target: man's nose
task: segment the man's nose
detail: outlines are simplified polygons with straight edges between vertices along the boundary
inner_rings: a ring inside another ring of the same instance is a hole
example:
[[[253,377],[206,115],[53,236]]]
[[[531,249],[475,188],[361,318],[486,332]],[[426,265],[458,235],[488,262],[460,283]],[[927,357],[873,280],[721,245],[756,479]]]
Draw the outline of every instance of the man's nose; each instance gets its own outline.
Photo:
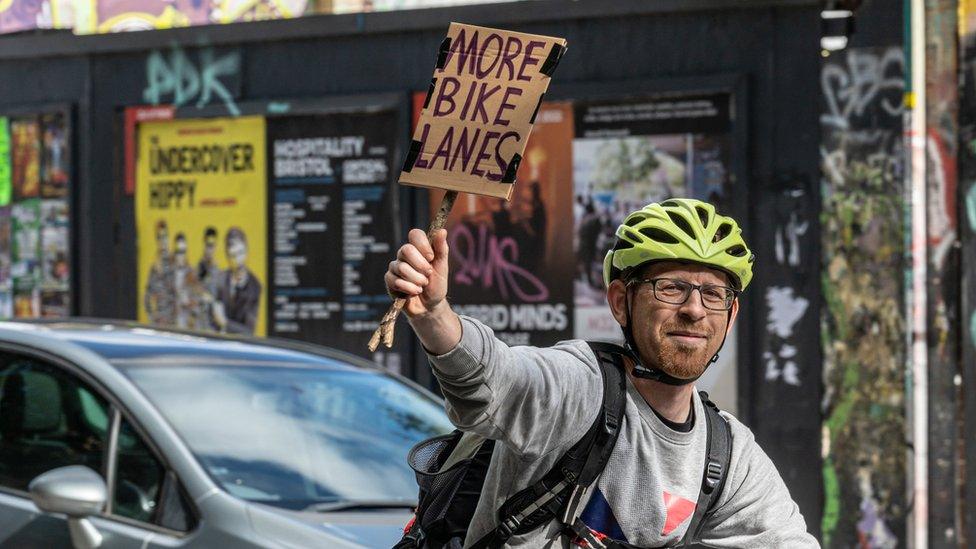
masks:
[[[699,288],[692,288],[687,300],[680,306],[679,311],[683,314],[694,320],[700,320],[708,314],[708,310],[704,307],[702,294]]]

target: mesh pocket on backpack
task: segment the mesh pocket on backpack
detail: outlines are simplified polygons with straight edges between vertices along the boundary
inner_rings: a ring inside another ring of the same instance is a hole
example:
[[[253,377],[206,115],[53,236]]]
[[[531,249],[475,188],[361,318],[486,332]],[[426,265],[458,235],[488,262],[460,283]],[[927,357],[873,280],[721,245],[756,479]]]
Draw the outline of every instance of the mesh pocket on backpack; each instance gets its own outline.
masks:
[[[466,439],[461,443],[463,433],[456,431],[450,434],[426,440],[414,447],[408,455],[408,463],[415,472],[421,495],[421,514],[417,519],[422,528],[428,535],[449,536],[460,533],[462,538],[478,500],[493,447],[493,441],[485,441],[479,437]]]
[[[413,447],[407,457],[408,465],[414,470],[420,490],[427,493],[439,484],[437,479],[439,470],[461,438],[462,432],[456,431],[449,434],[425,440]]]

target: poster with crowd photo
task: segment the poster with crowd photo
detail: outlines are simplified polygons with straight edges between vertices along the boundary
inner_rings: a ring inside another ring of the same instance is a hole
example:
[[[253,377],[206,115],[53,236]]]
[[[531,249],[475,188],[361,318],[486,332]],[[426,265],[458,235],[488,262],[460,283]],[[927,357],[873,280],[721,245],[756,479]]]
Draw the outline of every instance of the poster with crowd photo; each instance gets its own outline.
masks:
[[[41,212],[39,199],[26,199],[14,203],[11,209],[12,233],[11,275],[13,287],[14,318],[32,318],[40,316],[40,304],[39,285],[41,274],[41,253],[40,240]]]
[[[138,258],[138,320],[159,325],[233,333],[266,335],[267,255],[265,128],[263,117],[242,117],[144,122],[139,125],[135,196]]]
[[[573,289],[571,275],[574,263],[573,250],[568,244],[573,238],[571,190],[572,186],[573,110],[569,102],[544,102],[540,108],[521,163],[511,202],[500,199],[465,194],[459,195],[447,224],[451,254],[450,296],[454,310],[478,319],[493,329],[499,338],[513,345],[549,345],[572,336],[573,320]],[[443,193],[435,190],[430,195],[431,215],[439,208]]]
[[[397,114],[394,110],[273,117],[267,120],[268,179],[271,197],[269,208],[272,268],[269,334],[323,344],[362,355],[371,334],[390,303],[382,276],[372,275],[384,272],[397,241],[393,179],[395,159]],[[394,371],[400,369],[399,343],[392,353],[380,353],[372,357]]]
[[[12,118],[10,123],[11,143],[12,176],[13,198],[17,199],[38,197],[40,192],[40,131],[37,116]]]
[[[575,138],[573,142],[574,219],[575,235],[573,240],[577,263],[574,276],[575,314],[575,336],[587,338],[620,338],[620,329],[607,307],[602,273],[604,254],[613,245],[615,229],[627,214],[649,203],[677,196],[707,200],[721,207],[729,180],[731,152],[730,96],[726,93],[639,100],[575,103]]]

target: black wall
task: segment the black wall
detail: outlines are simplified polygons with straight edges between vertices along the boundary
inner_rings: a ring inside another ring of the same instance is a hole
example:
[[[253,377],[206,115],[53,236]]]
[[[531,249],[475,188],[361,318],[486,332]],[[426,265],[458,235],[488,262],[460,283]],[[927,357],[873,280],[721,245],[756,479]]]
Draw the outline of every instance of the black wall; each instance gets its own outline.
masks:
[[[673,85],[687,89],[708,82],[727,83],[736,94],[735,131],[738,140],[734,214],[747,221],[746,237],[758,254],[758,271],[740,316],[740,413],[783,474],[813,533],[819,533],[822,502],[820,447],[821,350],[819,337],[818,166],[819,124],[819,3],[811,0],[756,1],[700,0],[647,2],[640,0],[585,0],[576,2],[544,1],[393,13],[308,17],[303,19],[106,36],[78,37],[60,32],[0,37],[0,109],[21,104],[66,103],[75,107],[76,179],[75,183],[77,314],[133,319],[137,304],[133,201],[122,191],[122,108],[146,103],[147,60],[154,50],[167,59],[176,49],[198,64],[204,51],[239,57],[240,69],[219,78],[237,104],[391,91],[403,94],[427,88],[436,51],[450,20],[565,37],[571,45],[550,87],[550,97],[572,97],[578,93],[598,94],[602,87],[640,96]],[[796,326],[791,344],[798,349],[799,385],[768,378],[763,356],[781,345],[767,330],[766,287],[790,286],[811,305]],[[777,265],[775,246],[777,223],[789,221],[789,211],[801,212],[810,225],[802,241],[801,266]],[[421,191],[402,192],[404,221],[417,226],[426,222],[416,204],[425,204]],[[224,108],[220,99],[214,96],[207,111]],[[429,382],[428,374],[419,366],[414,377]]]

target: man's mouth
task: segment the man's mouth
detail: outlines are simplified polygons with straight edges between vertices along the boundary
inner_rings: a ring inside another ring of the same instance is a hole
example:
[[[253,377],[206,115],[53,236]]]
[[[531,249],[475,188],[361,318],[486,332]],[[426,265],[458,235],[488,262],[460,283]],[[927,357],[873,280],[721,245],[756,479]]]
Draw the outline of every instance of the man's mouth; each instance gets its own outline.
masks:
[[[690,345],[697,345],[708,340],[708,335],[700,333],[687,331],[671,331],[666,333],[670,337],[674,338],[683,343]]]

